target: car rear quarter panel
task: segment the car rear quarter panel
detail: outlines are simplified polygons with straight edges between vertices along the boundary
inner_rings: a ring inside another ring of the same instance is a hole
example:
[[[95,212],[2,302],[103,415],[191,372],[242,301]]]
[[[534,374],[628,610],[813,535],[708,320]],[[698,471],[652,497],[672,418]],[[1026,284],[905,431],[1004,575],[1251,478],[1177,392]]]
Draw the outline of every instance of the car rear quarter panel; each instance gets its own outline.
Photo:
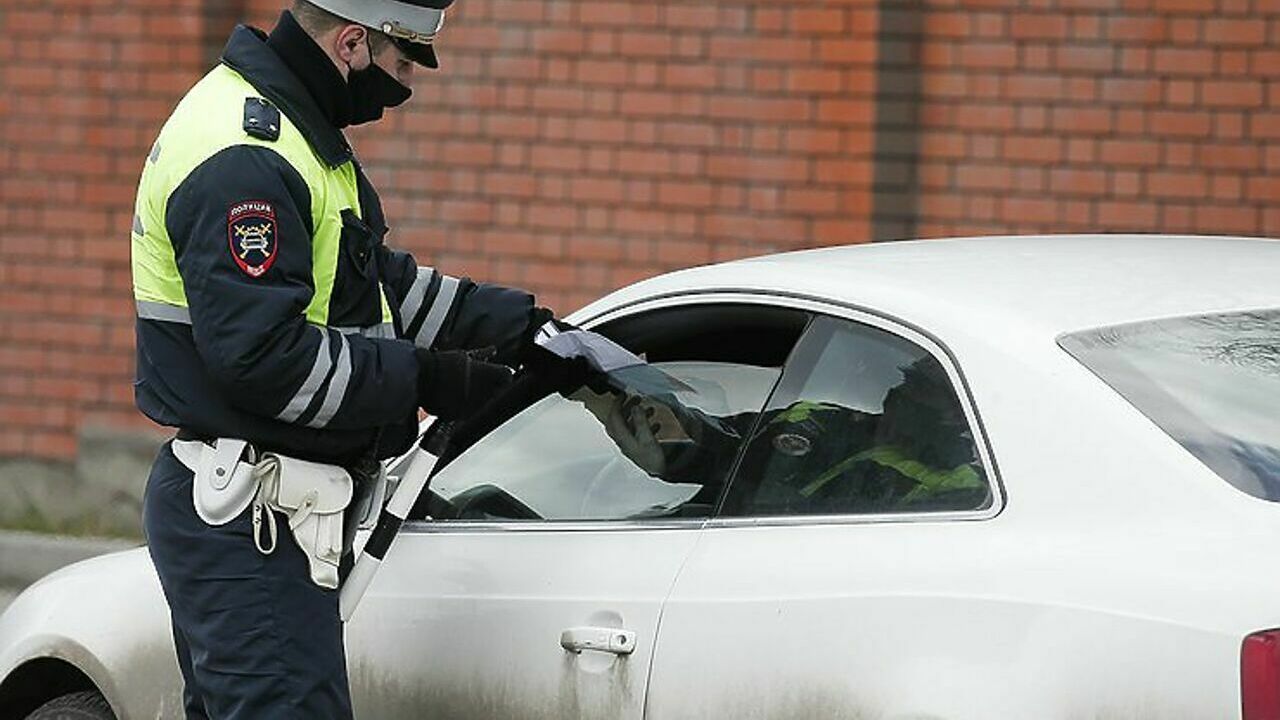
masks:
[[[649,718],[776,718],[799,717],[1001,719],[1230,718],[1237,709],[1239,639],[1233,634],[1143,614],[1126,613],[1083,596],[1074,580],[1100,570],[1089,553],[1068,539],[1031,545],[1002,530],[998,520],[954,525],[884,525],[710,529],[681,576],[664,613],[650,693]],[[1149,579],[1118,576],[1118,584]]]

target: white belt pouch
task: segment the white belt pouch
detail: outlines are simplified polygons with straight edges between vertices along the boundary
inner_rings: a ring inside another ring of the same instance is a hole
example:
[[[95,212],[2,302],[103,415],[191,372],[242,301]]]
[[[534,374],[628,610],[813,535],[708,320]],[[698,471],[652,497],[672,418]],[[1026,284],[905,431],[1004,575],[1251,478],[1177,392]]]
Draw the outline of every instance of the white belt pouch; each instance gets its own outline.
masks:
[[[319,586],[334,589],[338,588],[338,568],[343,548],[343,513],[352,500],[353,482],[348,472],[340,467],[267,453],[255,465],[240,460],[246,443],[240,440],[220,439],[212,447],[203,443],[174,440],[174,454],[195,473],[193,497],[197,513],[207,524],[218,526],[231,521],[252,504],[255,543],[264,555],[274,551],[277,537],[276,520],[270,509],[284,513],[297,543],[308,559],[311,578]],[[260,529],[265,521],[270,539],[269,547],[262,546]],[[193,446],[198,446],[200,455],[196,458]]]
[[[342,558],[342,513],[351,502],[352,483],[350,474],[336,465],[328,465],[267,453],[252,471],[259,481],[258,497],[254,502],[255,526],[257,521],[259,503],[285,514],[289,519],[289,527],[311,566],[311,578],[318,586],[333,589],[338,587],[338,563]],[[275,538],[275,516],[268,512],[266,518],[274,550]]]

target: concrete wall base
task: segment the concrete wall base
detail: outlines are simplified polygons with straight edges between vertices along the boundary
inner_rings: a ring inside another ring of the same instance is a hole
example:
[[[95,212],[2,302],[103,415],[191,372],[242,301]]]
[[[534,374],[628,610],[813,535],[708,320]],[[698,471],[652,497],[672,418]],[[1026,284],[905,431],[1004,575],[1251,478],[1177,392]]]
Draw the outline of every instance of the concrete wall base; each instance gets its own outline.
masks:
[[[0,527],[46,532],[133,538],[141,538],[141,500],[149,470],[158,449],[168,436],[154,431],[127,431],[90,427],[82,430],[78,437],[78,455],[74,463],[20,459],[0,460]]]

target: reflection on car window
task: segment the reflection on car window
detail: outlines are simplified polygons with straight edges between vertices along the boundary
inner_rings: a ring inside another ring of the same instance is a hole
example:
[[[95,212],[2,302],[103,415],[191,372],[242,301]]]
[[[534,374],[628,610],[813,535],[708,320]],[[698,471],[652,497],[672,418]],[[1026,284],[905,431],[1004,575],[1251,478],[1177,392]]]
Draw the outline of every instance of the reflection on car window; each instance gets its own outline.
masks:
[[[1087,331],[1065,336],[1058,343],[1107,383],[1203,463],[1234,486],[1254,496],[1274,501],[1280,500],[1280,352],[1280,309],[1159,320]]]
[[[781,370],[729,363],[681,361],[654,364],[681,384],[661,401],[583,389],[567,398],[554,394],[539,401],[465,451],[432,480],[436,519],[492,520],[597,520],[708,516],[717,498],[739,445],[734,431],[718,432],[710,453],[694,449],[703,426],[719,429],[721,417],[754,417],[778,379]],[[629,445],[621,440],[635,431],[630,418],[643,417],[650,445]],[[625,433],[607,424],[615,422],[628,426]],[[704,421],[695,428],[687,419],[695,416]]]
[[[989,506],[993,498],[966,417],[944,368],[929,352],[906,340],[876,328],[820,317],[802,341],[768,410],[756,425],[739,470],[729,490],[723,514],[731,516],[862,514],[976,510]]]

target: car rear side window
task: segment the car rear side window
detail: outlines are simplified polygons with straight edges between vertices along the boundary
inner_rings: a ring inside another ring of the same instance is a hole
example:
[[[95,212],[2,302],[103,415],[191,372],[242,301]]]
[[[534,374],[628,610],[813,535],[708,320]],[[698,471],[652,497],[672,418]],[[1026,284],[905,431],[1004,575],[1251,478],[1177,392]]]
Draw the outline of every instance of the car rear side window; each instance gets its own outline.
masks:
[[[1272,310],[1201,315],[1100,328],[1061,336],[1059,344],[1209,468],[1236,487],[1258,498],[1280,501],[1280,310]]]
[[[731,483],[722,512],[724,516],[859,515],[985,510],[994,500],[965,412],[944,367],[929,351],[908,340],[879,328],[822,316],[815,320],[793,355],[766,412],[756,422],[738,470]]]

